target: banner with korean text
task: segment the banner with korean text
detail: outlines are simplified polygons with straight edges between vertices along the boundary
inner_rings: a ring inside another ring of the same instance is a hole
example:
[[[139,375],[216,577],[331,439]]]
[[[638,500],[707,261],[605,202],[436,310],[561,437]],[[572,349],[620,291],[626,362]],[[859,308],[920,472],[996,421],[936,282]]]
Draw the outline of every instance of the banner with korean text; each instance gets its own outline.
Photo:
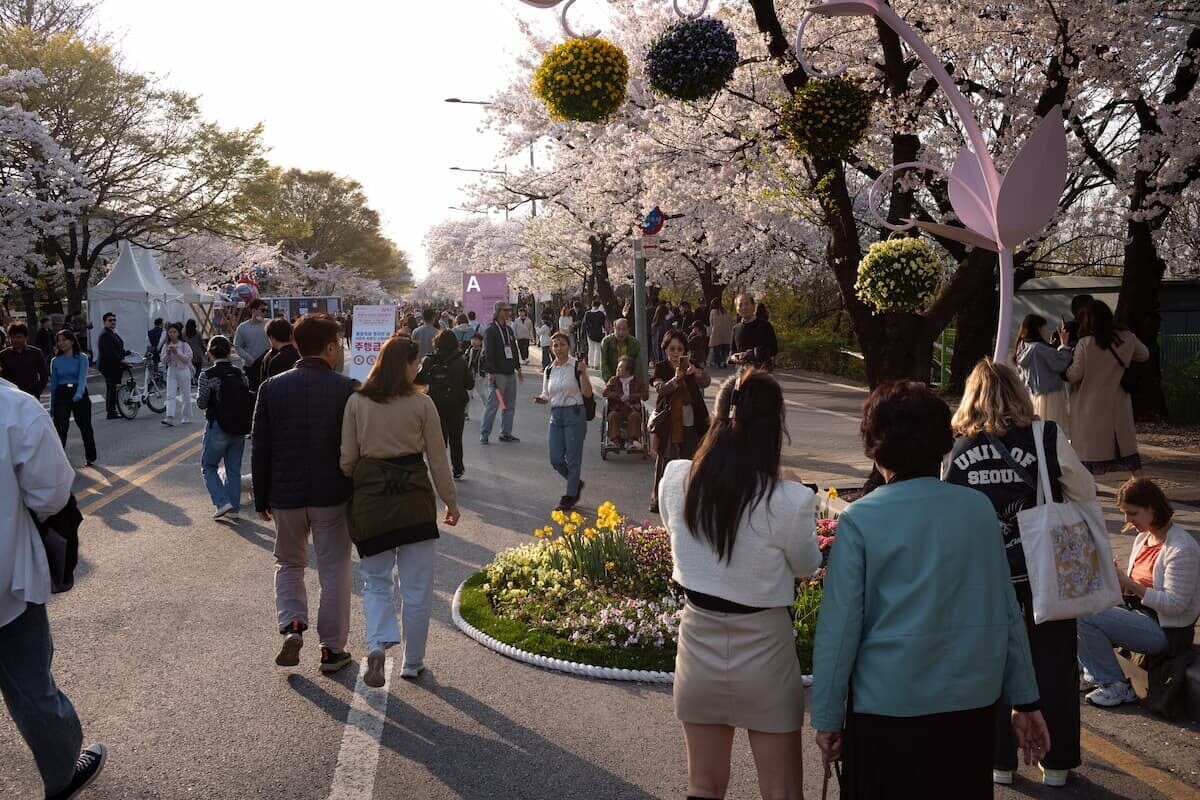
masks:
[[[383,344],[395,333],[397,316],[397,305],[355,305],[353,315],[351,350],[349,366],[349,376],[361,382],[365,380],[376,361]]]

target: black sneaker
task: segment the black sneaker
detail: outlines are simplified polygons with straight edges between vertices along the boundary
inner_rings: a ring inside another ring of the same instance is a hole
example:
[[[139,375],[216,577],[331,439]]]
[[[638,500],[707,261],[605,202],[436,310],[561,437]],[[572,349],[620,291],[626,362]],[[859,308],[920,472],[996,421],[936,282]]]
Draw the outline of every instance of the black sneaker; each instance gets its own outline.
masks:
[[[295,621],[282,631],[285,637],[284,641],[274,663],[280,666],[295,666],[299,664],[299,654],[303,644],[303,633],[305,628],[299,621]]]
[[[457,480],[462,478],[465,472],[464,468],[453,471],[453,479]]]
[[[320,671],[324,673],[332,673],[340,670],[352,663],[352,657],[349,651],[334,652],[330,648],[324,647],[321,650]]]
[[[76,796],[78,792],[93,782],[99,775],[102,770],[106,760],[107,752],[104,745],[99,743],[91,745],[81,752],[76,762],[74,774],[71,781],[65,789],[53,795],[47,795],[47,800],[67,800]]]
[[[511,442],[513,443],[521,441],[518,437],[511,435],[501,435],[498,437],[500,442]]]
[[[576,499],[570,496],[565,495],[561,497],[556,509],[562,511],[570,511],[575,507]]]

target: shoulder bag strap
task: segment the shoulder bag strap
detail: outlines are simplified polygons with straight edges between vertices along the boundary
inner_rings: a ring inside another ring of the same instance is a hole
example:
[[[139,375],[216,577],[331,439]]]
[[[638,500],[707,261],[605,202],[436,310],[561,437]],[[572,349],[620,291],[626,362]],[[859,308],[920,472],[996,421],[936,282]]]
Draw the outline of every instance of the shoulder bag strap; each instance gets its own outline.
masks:
[[[1128,369],[1128,365],[1124,361],[1119,355],[1117,351],[1113,345],[1110,345],[1109,351],[1117,361],[1120,366],[1124,369]]]
[[[1044,445],[1044,423],[1040,419],[1033,422],[1033,431],[1038,462],[1038,468],[1039,478],[1037,504],[1040,505],[1046,502],[1048,497],[1052,502],[1053,497],[1048,470]]]
[[[1015,472],[1019,478],[1031,488],[1036,490],[1038,486],[1034,479],[1030,477],[1028,473],[1016,460],[1008,449],[1001,441],[990,434],[985,433],[985,436],[988,441],[1000,454],[1002,458]]]

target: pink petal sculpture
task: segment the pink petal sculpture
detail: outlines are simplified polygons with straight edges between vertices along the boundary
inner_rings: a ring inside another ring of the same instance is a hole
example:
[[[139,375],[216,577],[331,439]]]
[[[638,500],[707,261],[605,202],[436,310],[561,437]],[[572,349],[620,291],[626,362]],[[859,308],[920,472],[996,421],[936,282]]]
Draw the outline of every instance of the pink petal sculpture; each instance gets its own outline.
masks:
[[[1001,361],[1006,353],[1012,315],[1013,289],[1013,249],[1026,239],[1040,231],[1053,216],[1066,183],[1067,171],[1066,139],[1060,107],[1051,108],[1022,147],[1005,175],[1000,175],[989,153],[980,127],[972,112],[971,107],[927,44],[890,6],[878,0],[832,0],[808,10],[798,28],[795,49],[798,60],[809,74],[827,78],[839,73],[823,73],[806,63],[801,45],[804,30],[814,14],[829,16],[876,16],[889,27],[916,53],[947,96],[965,131],[970,145],[961,149],[950,172],[925,162],[905,162],[891,167],[874,182],[869,195],[869,208],[877,224],[895,230],[905,230],[917,227],[936,235],[998,252],[1000,264],[1000,306],[994,360]],[[902,225],[889,224],[878,212],[878,194],[896,171],[915,168],[936,172],[947,178],[951,205],[965,228],[907,219]]]
[[[586,34],[579,34],[571,26],[567,18],[568,12],[577,0],[566,0],[559,14],[561,27],[569,38],[590,38],[599,35],[599,30]],[[681,0],[673,0],[673,7],[676,14],[682,19],[697,19],[705,14],[710,0],[701,0],[699,9],[694,12],[686,12],[681,4]],[[550,9],[564,2],[564,0],[520,0],[528,5],[541,9]]]

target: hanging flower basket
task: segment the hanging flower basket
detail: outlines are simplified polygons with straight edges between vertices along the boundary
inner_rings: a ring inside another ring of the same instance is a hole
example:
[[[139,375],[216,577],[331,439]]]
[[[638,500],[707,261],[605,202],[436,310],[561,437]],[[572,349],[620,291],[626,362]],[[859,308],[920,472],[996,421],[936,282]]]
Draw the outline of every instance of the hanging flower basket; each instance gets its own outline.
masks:
[[[544,102],[552,119],[559,121],[601,122],[607,120],[624,102],[628,77],[628,59],[620,48],[601,38],[573,38],[556,46],[546,54],[535,74],[532,87],[534,95]]]
[[[693,101],[713,96],[722,89],[732,77],[739,60],[736,38],[725,22],[711,18],[679,20],[672,24],[652,42],[646,54],[645,62],[648,81],[652,89],[666,96],[685,101]]]
[[[781,111],[780,125],[794,148],[800,153],[819,158],[844,158],[863,139],[870,124],[871,96],[853,81],[841,78],[827,79],[811,79],[786,102]]]
[[[923,238],[904,237],[873,243],[859,265],[855,287],[858,298],[875,309],[878,313],[891,312],[922,313],[934,297],[944,272],[944,264],[931,244]]]

